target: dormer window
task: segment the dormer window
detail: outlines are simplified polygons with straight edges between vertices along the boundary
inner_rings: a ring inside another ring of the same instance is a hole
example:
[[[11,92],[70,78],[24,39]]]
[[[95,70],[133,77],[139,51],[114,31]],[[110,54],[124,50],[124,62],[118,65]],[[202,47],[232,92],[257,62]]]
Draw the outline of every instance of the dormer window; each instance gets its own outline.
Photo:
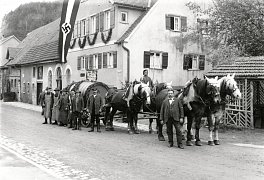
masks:
[[[166,15],[166,29],[168,30],[180,32],[187,32],[187,17],[183,16],[173,15]]]
[[[128,13],[126,12],[121,12],[121,22],[123,23],[127,23],[128,22],[128,18],[126,17],[128,17]]]

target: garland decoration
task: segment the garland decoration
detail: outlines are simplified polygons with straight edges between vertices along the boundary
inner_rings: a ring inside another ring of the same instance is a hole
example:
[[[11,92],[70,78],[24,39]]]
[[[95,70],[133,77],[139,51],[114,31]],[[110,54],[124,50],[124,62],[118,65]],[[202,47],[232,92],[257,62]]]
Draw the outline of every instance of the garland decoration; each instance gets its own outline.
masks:
[[[108,35],[106,39],[105,38],[104,34],[105,33],[101,32],[101,37],[102,41],[106,44],[110,41],[112,34],[112,28],[110,28],[108,32]]]
[[[82,42],[81,43],[81,39],[80,37],[78,43],[80,48],[84,48],[84,47],[86,43],[86,37],[84,37]]]
[[[72,49],[74,48],[76,42],[76,38],[72,40],[71,41],[69,48]]]
[[[91,46],[94,45],[97,37],[98,32],[97,31],[94,35],[92,42],[91,43],[90,37],[91,36],[87,35],[88,44]]]

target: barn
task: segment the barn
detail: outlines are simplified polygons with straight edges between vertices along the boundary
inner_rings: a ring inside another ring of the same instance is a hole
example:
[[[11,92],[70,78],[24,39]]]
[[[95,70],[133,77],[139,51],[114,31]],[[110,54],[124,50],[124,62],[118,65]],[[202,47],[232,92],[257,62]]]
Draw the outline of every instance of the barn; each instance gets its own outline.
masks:
[[[206,76],[211,77],[219,76],[219,78],[229,74],[235,73],[235,78],[238,83],[238,86],[242,94],[242,98],[240,100],[232,101],[231,98],[228,104],[227,102],[224,118],[224,123],[227,125],[231,125],[239,127],[250,128],[264,128],[264,56],[256,56],[254,57],[240,57],[235,59],[232,64],[225,64],[219,65],[207,73]]]

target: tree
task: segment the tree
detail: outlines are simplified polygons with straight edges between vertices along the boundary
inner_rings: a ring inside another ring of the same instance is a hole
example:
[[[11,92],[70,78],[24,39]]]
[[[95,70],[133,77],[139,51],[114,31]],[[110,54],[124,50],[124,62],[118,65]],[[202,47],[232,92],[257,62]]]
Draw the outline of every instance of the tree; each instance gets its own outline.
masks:
[[[209,50],[207,53],[213,63],[216,64],[222,63],[228,61],[233,57],[238,56],[259,56],[264,55],[264,0],[213,0],[213,4],[211,8],[204,10],[197,4],[190,2],[186,4],[194,13],[207,16],[207,20],[208,24],[207,26],[208,36],[204,38],[204,44]]]
[[[35,2],[33,3],[29,3],[21,5],[16,9],[15,10],[10,12],[4,17],[2,27],[2,34],[6,37],[11,35],[15,35],[17,38],[21,40],[25,38],[27,34],[35,29],[45,25],[55,20],[60,17],[61,13],[62,3],[60,2]]]

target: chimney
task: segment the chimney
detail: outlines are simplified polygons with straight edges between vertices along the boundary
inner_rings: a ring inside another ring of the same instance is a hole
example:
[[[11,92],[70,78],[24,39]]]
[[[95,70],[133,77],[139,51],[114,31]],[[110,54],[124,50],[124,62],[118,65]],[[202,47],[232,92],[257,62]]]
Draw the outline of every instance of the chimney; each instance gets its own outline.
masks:
[[[151,4],[151,0],[148,0],[148,6],[146,7],[150,8]]]

